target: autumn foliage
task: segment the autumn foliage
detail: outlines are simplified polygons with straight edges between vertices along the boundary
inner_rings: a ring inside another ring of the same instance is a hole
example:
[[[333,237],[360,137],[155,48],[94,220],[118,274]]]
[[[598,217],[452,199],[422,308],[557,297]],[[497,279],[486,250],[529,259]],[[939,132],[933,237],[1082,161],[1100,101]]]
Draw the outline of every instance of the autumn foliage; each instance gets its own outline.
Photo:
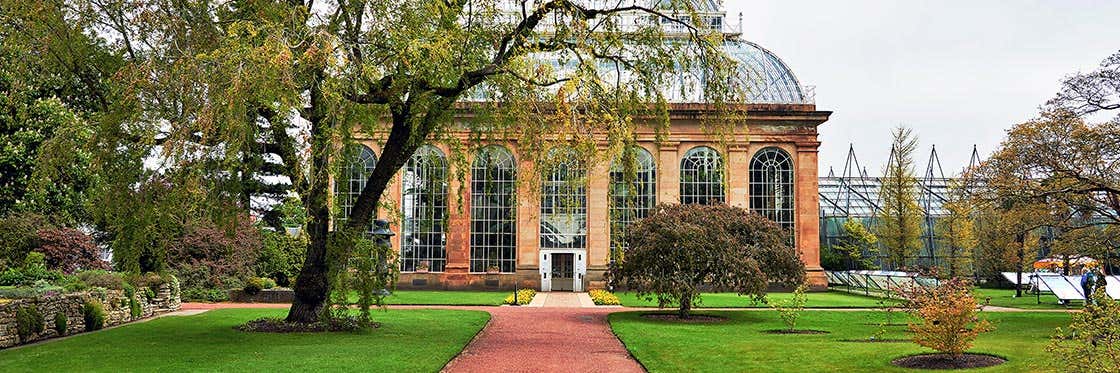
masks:
[[[100,251],[90,236],[79,230],[71,228],[49,228],[38,230],[37,235],[39,246],[36,250],[44,254],[45,260],[48,268],[60,270],[65,273],[73,273],[79,270],[86,270],[109,269],[108,263],[100,259]]]
[[[904,305],[909,313],[917,320],[909,325],[909,329],[914,333],[913,340],[916,344],[950,355],[959,356],[972,347],[974,341],[980,333],[992,330],[991,323],[978,317],[979,305],[971,290],[971,284],[965,280],[954,278],[942,282],[936,286],[905,286],[898,290],[904,301]]]

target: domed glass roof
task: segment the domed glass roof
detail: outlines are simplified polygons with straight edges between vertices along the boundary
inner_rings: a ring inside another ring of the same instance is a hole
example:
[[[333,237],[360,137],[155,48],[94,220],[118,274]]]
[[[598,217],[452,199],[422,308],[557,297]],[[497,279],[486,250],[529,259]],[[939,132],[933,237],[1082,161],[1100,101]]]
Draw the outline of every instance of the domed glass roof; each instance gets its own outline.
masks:
[[[741,72],[740,78],[747,89],[747,102],[752,103],[811,103],[812,99],[789,68],[778,56],[766,49],[752,42],[739,40],[725,42],[724,46],[726,53],[741,62],[740,68]]]

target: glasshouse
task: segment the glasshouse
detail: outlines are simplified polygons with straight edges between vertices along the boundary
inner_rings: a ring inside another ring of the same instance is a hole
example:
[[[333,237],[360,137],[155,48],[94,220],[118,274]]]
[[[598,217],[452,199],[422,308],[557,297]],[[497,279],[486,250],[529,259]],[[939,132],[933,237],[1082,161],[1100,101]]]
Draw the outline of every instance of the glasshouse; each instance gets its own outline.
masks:
[[[658,203],[725,203],[750,209],[773,220],[789,232],[791,243],[799,250],[814,286],[824,288],[826,281],[818,262],[818,126],[827,121],[832,112],[817,110],[812,87],[802,85],[790,68],[775,54],[753,42],[743,40],[738,32],[726,32],[725,51],[739,62],[740,80],[750,94],[745,106],[747,119],[738,131],[750,135],[721,139],[703,126],[702,119],[710,109],[700,98],[679,94],[683,90],[669,88],[669,126],[662,134],[646,124],[637,129],[637,142],[629,152],[637,163],[637,179],[625,187],[619,158],[607,165],[588,167],[570,149],[554,148],[545,153],[550,160],[548,172],[541,172],[533,162],[525,160],[517,138],[497,139],[467,153],[462,167],[450,160],[454,147],[446,142],[424,145],[405,166],[386,195],[389,207],[380,209],[378,217],[396,220],[392,245],[400,252],[400,287],[438,289],[531,287],[546,290],[582,291],[605,286],[604,275],[629,223],[644,217]],[[375,165],[381,144],[377,139],[360,137],[344,179],[336,182],[335,204],[346,212]],[[723,12],[712,12],[712,28],[721,29]],[[458,179],[456,167],[470,168]],[[464,141],[471,135],[465,131],[455,136]],[[689,84],[687,74],[681,74],[680,84]]]

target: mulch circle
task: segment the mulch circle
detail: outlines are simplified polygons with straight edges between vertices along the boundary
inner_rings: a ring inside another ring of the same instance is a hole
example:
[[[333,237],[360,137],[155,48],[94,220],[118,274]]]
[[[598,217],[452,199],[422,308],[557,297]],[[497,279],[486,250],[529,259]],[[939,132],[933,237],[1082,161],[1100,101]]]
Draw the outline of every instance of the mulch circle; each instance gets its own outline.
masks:
[[[680,318],[677,314],[655,313],[648,313],[640,315],[643,318],[661,321],[666,321],[682,323],[717,323],[724,322],[728,320],[726,317],[711,315],[695,314],[686,319]]]
[[[234,327],[234,329],[245,332],[278,333],[306,333],[329,332],[354,332],[364,329],[355,323],[346,320],[331,322],[300,323],[288,322],[279,318],[259,318]],[[368,328],[375,329],[380,327],[380,323],[374,322]]]
[[[785,329],[774,329],[770,330],[766,330],[763,332],[770,334],[800,334],[807,335],[828,334],[831,332],[827,331],[820,330],[802,329],[797,329],[793,330]]]
[[[915,369],[963,369],[989,367],[999,365],[1008,361],[1003,358],[991,355],[966,353],[957,357],[947,354],[925,354],[908,356],[892,360],[891,363],[896,366]]]
[[[901,343],[912,342],[912,339],[888,338],[884,338],[876,339],[866,338],[864,339],[843,339],[839,340],[840,342],[863,343]]]

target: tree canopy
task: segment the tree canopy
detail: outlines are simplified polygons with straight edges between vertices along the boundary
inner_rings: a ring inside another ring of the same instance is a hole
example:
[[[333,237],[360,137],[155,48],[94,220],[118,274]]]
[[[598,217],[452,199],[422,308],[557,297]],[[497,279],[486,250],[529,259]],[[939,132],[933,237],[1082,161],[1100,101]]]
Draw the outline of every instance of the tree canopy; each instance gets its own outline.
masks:
[[[678,304],[680,318],[687,318],[693,304],[700,301],[700,291],[728,291],[762,300],[768,285],[772,283],[793,287],[801,285],[805,278],[804,265],[795,249],[787,243],[787,235],[777,224],[762,216],[741,208],[724,205],[662,204],[648,217],[638,221],[631,226],[624,251],[625,261],[613,269],[612,277],[620,285],[637,292],[639,297],[656,298],[661,306]]]
[[[328,253],[328,246],[348,251],[354,245],[328,245],[332,220],[346,223],[333,230],[367,231],[387,185],[416,150],[427,142],[442,141],[462,152],[487,140],[514,138],[530,162],[554,144],[564,144],[589,161],[608,159],[632,139],[638,125],[666,127],[670,95],[683,95],[709,107],[703,119],[715,132],[731,131],[742,117],[737,105],[744,89],[735,76],[738,66],[721,51],[727,36],[703,22],[693,1],[626,2],[457,0],[397,1],[343,0],[335,2],[289,1],[50,0],[23,7],[19,19],[31,20],[41,13],[55,17],[45,24],[88,39],[81,45],[102,45],[115,62],[63,61],[94,68],[74,75],[93,81],[100,110],[92,142],[94,170],[106,175],[106,191],[94,201],[141,201],[157,199],[165,206],[179,206],[174,217],[146,207],[134,212],[118,208],[96,214],[98,221],[115,226],[113,250],[140,251],[151,249],[138,235],[163,218],[188,220],[203,216],[216,220],[251,209],[253,195],[293,193],[308,213],[307,230],[310,241],[289,321],[311,321],[321,315],[331,289],[328,274],[338,272],[330,258],[345,258],[345,253]],[[371,139],[381,146],[378,162],[346,217],[330,205],[330,179],[341,172],[347,146],[358,138]],[[74,38],[37,38],[44,52],[62,55],[75,45]]]

